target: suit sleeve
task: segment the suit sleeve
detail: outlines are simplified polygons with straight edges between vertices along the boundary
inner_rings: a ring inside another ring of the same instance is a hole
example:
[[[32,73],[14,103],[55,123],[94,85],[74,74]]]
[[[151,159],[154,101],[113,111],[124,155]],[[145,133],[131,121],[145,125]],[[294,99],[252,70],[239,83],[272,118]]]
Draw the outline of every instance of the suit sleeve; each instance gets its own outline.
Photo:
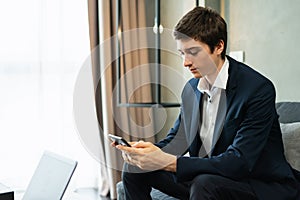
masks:
[[[252,171],[266,144],[274,121],[277,116],[275,109],[275,90],[272,83],[264,81],[264,84],[259,85],[248,99],[243,108],[240,108],[243,115],[241,122],[237,124],[233,129],[235,136],[233,142],[226,150],[226,151],[218,155],[209,158],[187,157],[178,157],[177,162],[177,173],[176,171],[177,181],[189,181],[199,174],[204,173],[215,174],[237,180],[249,177],[249,175]]]

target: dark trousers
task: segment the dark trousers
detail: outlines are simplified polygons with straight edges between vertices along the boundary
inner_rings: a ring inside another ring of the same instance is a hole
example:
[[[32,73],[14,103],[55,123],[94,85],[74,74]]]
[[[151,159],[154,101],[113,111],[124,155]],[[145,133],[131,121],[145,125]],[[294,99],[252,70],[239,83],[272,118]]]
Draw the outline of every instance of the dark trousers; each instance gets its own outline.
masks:
[[[253,200],[257,199],[256,196],[248,182],[239,181],[235,181],[221,176],[208,174],[202,174],[195,177],[192,182],[186,183],[178,183],[175,181],[175,177],[173,173],[165,171],[160,171],[146,172],[136,171],[132,173],[127,171],[122,173],[124,188],[127,200],[151,200],[150,194],[152,187],[157,189],[169,195],[179,199],[204,200]]]

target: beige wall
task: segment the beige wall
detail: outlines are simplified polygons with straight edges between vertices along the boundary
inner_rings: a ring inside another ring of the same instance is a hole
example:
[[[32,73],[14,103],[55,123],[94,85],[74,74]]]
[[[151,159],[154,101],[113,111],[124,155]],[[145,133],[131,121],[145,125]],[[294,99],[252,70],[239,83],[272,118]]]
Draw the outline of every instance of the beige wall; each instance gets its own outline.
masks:
[[[300,58],[299,44],[300,22],[299,24],[300,12],[300,0],[291,0],[287,1],[277,0],[224,0],[225,4],[225,17],[228,24],[229,36],[229,51],[243,50],[245,53],[245,62],[271,79],[275,85],[277,92],[277,101],[300,101],[300,93],[298,88],[300,77],[300,67],[297,59]],[[251,79],[248,83],[251,84]]]

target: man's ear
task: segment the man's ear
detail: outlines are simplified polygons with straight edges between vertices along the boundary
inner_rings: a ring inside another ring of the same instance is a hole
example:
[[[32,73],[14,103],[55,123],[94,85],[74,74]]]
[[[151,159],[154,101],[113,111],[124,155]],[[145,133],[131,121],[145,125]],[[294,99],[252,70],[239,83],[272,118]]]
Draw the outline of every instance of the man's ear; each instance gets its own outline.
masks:
[[[215,50],[214,51],[218,54],[216,55],[221,55],[224,50],[224,41],[222,40],[220,40],[218,44],[215,46]]]

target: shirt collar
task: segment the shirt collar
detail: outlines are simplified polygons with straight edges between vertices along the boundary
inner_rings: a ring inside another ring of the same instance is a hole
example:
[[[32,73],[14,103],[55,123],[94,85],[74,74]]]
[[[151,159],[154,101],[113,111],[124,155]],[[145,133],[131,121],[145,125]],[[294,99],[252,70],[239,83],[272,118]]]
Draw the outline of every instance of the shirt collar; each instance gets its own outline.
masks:
[[[214,81],[213,87],[216,87],[222,89],[226,89],[226,87],[228,79],[228,75],[229,63],[227,58],[225,58],[225,61],[219,73],[218,74],[218,75],[215,82]]]

